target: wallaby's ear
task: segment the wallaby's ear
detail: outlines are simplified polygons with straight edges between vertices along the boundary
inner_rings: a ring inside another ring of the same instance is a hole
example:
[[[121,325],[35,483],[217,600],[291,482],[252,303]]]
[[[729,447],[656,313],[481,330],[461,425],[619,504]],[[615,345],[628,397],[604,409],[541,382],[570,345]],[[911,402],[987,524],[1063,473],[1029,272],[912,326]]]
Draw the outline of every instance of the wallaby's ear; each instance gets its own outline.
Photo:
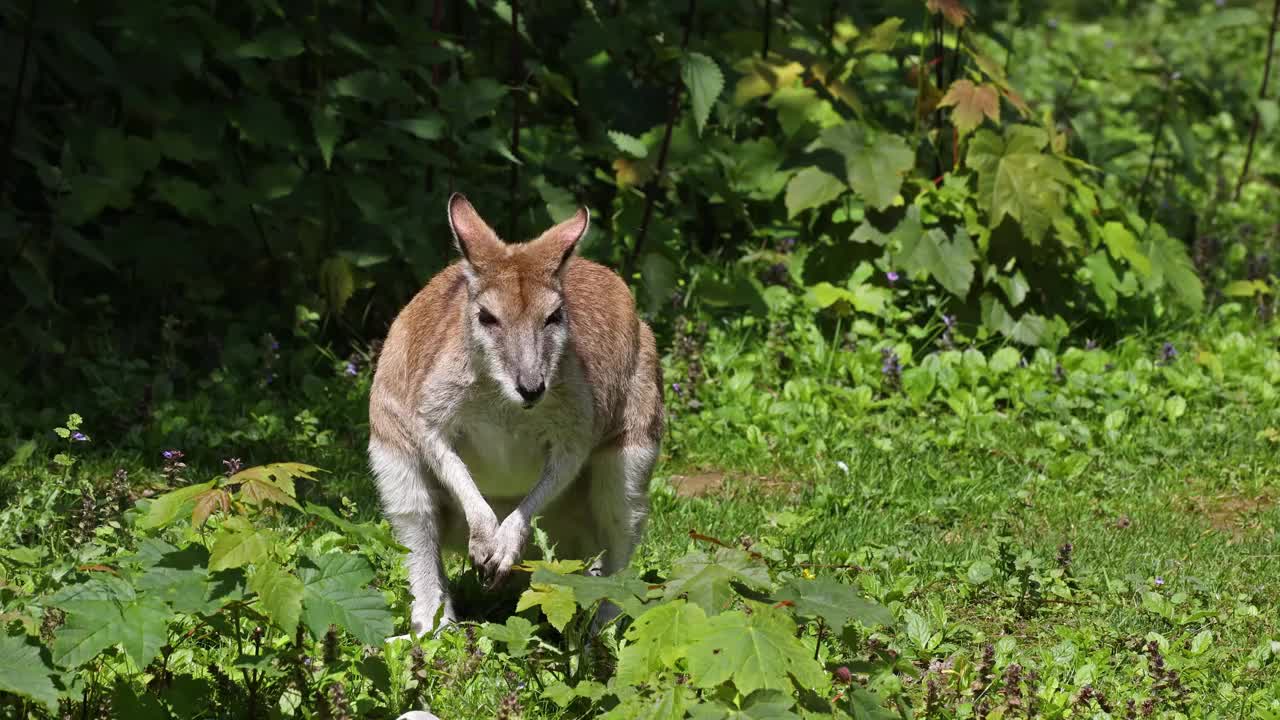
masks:
[[[463,194],[453,192],[448,203],[448,218],[456,245],[468,263],[476,267],[482,266],[490,260],[500,256],[505,246],[495,232],[480,216]]]
[[[544,232],[537,242],[547,245],[547,252],[551,262],[551,269],[557,274],[563,272],[582,237],[584,237],[588,229],[590,218],[589,211],[584,207],[579,207],[575,214]]]

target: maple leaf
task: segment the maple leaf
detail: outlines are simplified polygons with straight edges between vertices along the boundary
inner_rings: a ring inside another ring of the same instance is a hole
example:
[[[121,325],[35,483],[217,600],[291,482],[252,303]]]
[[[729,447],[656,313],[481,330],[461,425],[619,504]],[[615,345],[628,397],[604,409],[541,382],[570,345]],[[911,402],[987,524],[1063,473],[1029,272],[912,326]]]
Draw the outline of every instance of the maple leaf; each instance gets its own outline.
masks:
[[[948,22],[955,27],[959,28],[964,26],[970,14],[969,10],[964,7],[959,0],[927,0],[927,6],[930,13],[942,13]]]
[[[976,85],[966,78],[953,82],[946,94],[937,104],[941,107],[953,106],[952,121],[962,137],[973,131],[982,123],[984,115],[998,124],[1000,116],[999,97],[996,87],[988,84]]]

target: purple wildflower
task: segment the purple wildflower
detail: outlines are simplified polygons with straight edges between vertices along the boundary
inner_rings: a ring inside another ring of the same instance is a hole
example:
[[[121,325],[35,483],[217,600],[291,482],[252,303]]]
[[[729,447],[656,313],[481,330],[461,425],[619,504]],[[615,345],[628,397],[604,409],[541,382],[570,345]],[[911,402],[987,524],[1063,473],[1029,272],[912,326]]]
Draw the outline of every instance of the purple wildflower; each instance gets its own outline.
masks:
[[[181,451],[175,450],[166,450],[162,452],[162,457],[166,460],[171,460],[182,455]]]
[[[881,371],[884,379],[890,387],[898,388],[901,378],[901,369],[900,360],[894,349],[885,347],[881,352],[882,360],[882,366]]]
[[[1085,350],[1096,350],[1100,345],[1094,340],[1091,338],[1086,340]]]
[[[356,364],[352,362],[347,362],[344,371],[347,376],[354,376],[358,375],[359,370]]]
[[[681,394],[681,386],[679,382],[673,382],[671,388],[677,395]]]
[[[1157,586],[1164,586],[1165,582],[1164,578],[1160,576],[1156,576],[1153,583]]]
[[[901,278],[898,272],[892,271],[888,271],[886,274],[886,278],[890,286],[894,286],[896,282]]]
[[[954,315],[943,314],[942,319],[945,326],[949,329],[953,329],[956,323],[956,319]]]
[[[1170,364],[1179,354],[1173,343],[1167,341],[1162,345],[1161,356],[1161,364]]]
[[[87,442],[89,439],[89,437],[81,432],[76,431],[70,437],[71,440],[75,442]]]

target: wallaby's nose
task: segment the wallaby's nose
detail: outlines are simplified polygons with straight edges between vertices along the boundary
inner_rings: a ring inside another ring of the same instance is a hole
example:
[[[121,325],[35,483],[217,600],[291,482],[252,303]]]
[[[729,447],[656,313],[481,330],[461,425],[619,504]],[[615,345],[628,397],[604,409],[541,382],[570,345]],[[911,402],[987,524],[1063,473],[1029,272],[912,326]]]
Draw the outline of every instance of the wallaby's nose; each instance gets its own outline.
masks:
[[[517,381],[517,390],[527,405],[537,401],[543,394],[545,390],[545,381],[539,381],[535,387],[527,387],[524,381]]]

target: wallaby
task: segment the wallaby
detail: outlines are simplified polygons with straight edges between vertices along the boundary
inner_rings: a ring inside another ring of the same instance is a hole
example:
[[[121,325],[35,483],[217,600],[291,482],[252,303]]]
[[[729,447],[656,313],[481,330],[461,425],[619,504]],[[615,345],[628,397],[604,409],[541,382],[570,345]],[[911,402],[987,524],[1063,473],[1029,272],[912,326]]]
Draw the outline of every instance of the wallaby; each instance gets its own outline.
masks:
[[[600,558],[589,571],[608,576],[627,566],[647,520],[649,482],[659,451],[664,419],[660,366],[651,329],[637,316],[630,290],[617,274],[574,253],[590,222],[585,207],[530,242],[507,245],[485,222],[463,195],[454,193],[448,201],[448,220],[461,258],[439,273],[415,296],[392,323],[379,358],[371,392],[369,454],[384,512],[409,553],[406,562],[412,596],[411,625],[414,635],[432,631],[442,606],[441,627],[457,619],[447,588],[441,556],[442,547],[465,548],[490,588],[499,586],[521,560],[535,515],[562,557]]]

